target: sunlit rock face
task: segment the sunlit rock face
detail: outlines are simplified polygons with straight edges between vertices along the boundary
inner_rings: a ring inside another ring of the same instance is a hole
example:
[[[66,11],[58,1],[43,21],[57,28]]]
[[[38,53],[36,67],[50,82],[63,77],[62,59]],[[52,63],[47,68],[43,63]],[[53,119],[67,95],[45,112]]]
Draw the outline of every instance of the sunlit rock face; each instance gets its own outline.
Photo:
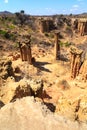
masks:
[[[33,97],[26,97],[24,98],[19,100],[19,99],[13,103],[10,103],[1,108],[0,113],[0,130],[31,130],[59,130],[85,130],[87,129],[87,125],[85,124],[80,124],[80,125],[76,122],[72,122],[64,118],[57,115],[53,115],[44,105],[39,102],[36,102]]]

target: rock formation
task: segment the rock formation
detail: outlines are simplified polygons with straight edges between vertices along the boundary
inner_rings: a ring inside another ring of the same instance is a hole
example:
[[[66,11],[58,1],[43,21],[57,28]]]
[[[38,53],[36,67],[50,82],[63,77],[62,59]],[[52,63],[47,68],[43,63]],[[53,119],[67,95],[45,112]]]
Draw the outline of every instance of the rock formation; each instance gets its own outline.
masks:
[[[60,59],[60,46],[58,37],[59,33],[55,33],[55,44],[54,49],[55,57],[56,61],[58,59]]]
[[[3,101],[5,104],[11,102],[9,101],[13,101],[17,99],[18,98],[22,98],[28,96],[32,96],[36,97],[43,98],[42,96],[43,92],[43,87],[44,87],[43,85],[43,81],[41,80],[32,79],[28,79],[28,80],[24,78],[25,79],[21,79],[19,82],[15,82],[15,79],[13,77],[9,77],[7,80],[6,85],[1,89],[0,93],[1,101]]]
[[[40,23],[40,29],[42,33],[51,31],[54,27],[54,25],[53,20],[41,20]]]
[[[25,97],[25,98],[15,101],[17,102],[11,103],[10,103],[1,108],[0,113],[0,130],[86,130],[87,128],[87,124],[74,122],[66,119],[66,118],[59,116],[55,114],[55,115],[50,112],[46,107],[39,102],[35,102],[34,98],[30,97]]]
[[[56,106],[56,113],[58,113],[58,114],[66,117],[70,119],[71,120],[78,120],[80,122],[85,122],[86,124],[87,120],[87,96],[85,95],[81,95],[81,98],[80,96],[75,99],[71,100],[73,99],[68,99],[65,97],[61,97],[58,101],[57,105]]]
[[[81,65],[81,56],[83,52],[82,50],[78,50],[78,49],[74,47],[73,49],[72,47],[70,51],[71,55],[71,77],[74,78],[77,76],[78,76]]]
[[[22,43],[18,42],[19,44],[20,52],[22,61],[28,61],[29,64],[32,64],[32,60],[31,47],[31,38],[30,40],[31,36],[30,35],[26,37],[29,38],[26,42],[25,40],[25,43]]]
[[[39,79],[32,79],[28,81],[29,85],[30,83],[31,93],[33,96],[42,98],[43,90],[43,81]]]
[[[32,60],[31,47],[31,41],[30,39],[27,43],[26,41],[27,49],[27,60],[29,64],[32,64]]]
[[[87,34],[87,21],[79,21],[78,24],[78,30],[81,36],[83,36]]]

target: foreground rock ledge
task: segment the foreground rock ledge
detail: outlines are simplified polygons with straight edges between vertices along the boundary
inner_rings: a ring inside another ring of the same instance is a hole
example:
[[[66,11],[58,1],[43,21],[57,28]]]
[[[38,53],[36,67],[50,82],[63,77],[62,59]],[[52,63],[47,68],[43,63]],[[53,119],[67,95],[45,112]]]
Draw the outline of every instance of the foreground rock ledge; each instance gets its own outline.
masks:
[[[85,130],[87,129],[87,125],[85,124],[79,124],[76,122],[72,122],[68,120],[67,120],[63,117],[57,116],[59,115],[54,115],[48,110],[47,110],[46,106],[45,106],[39,102],[35,102],[34,98],[32,97],[26,97],[19,100],[19,99],[15,102],[14,103],[10,103],[1,108],[0,113],[0,130]]]

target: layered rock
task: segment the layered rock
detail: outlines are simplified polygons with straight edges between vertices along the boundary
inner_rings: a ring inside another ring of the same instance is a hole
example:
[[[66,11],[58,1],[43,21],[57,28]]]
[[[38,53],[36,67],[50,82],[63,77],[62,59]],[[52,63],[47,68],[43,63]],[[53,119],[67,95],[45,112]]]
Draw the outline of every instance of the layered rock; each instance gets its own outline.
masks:
[[[81,36],[83,36],[87,34],[87,21],[79,21],[78,24],[78,30]]]
[[[80,69],[81,65],[81,58],[83,51],[77,48],[73,47],[70,49],[71,57],[71,76],[72,78],[76,78],[77,75],[78,77]]]

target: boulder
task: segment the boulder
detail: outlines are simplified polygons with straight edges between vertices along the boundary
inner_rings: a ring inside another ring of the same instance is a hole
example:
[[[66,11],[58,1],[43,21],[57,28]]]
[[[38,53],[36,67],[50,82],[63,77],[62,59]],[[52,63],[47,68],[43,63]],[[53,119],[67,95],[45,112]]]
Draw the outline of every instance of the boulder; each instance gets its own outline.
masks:
[[[84,124],[70,121],[63,117],[56,115],[52,114],[44,105],[39,102],[35,102],[34,98],[32,97],[24,97],[26,98],[18,99],[17,100],[17,101],[13,103],[10,103],[1,108],[0,113],[0,130],[86,130],[87,128],[87,124]]]

